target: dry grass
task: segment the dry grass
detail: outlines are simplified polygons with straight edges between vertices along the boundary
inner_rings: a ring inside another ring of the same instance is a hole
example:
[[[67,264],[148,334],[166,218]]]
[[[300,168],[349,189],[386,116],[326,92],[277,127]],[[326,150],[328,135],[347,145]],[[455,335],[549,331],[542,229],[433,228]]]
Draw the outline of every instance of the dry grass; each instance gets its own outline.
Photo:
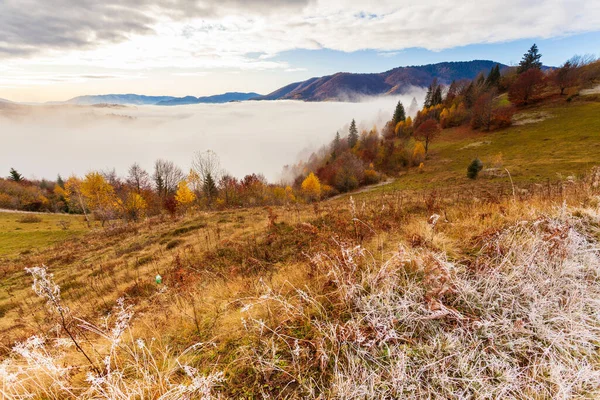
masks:
[[[61,245],[2,265],[8,290],[0,298],[0,305],[11,305],[1,321],[6,349],[0,368],[0,390],[7,399],[34,398],[256,398],[569,398],[598,396],[600,385],[597,345],[600,341],[599,303],[599,175],[597,171],[583,180],[564,181],[549,188],[523,191],[520,186],[492,193],[475,192],[457,197],[443,192],[365,193],[358,197],[296,208],[253,209],[202,214],[175,221],[164,218],[92,233]],[[31,280],[22,267],[47,263],[60,287],[61,303],[70,310],[66,326],[92,361],[94,368],[74,346],[64,327],[56,328],[57,316],[29,288]],[[165,278],[162,286],[151,283],[157,271]],[[179,241],[178,245],[167,249],[170,242]]]

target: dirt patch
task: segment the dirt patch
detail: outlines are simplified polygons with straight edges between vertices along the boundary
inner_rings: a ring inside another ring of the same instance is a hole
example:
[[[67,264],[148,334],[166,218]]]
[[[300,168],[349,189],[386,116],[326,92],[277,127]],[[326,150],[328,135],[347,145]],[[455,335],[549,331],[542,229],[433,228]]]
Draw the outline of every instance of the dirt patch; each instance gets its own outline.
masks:
[[[587,95],[600,94],[600,85],[597,86],[593,88],[581,90],[579,93],[581,95]]]
[[[513,125],[517,126],[534,123],[537,123],[553,117],[555,116],[545,111],[536,111],[534,112],[525,112],[517,114],[513,118]]]
[[[467,149],[476,148],[486,145],[489,145],[493,142],[489,141],[479,141],[477,142],[473,142],[466,145],[461,148],[461,150]]]

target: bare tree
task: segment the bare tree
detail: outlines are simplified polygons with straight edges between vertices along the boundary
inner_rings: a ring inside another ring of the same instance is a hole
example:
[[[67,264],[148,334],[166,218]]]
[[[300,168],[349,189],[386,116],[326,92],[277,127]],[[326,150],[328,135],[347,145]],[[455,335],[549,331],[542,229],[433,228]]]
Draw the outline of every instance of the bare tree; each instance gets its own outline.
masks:
[[[139,193],[143,190],[147,189],[151,186],[150,181],[150,176],[138,163],[134,163],[129,169],[128,172],[127,183]]]
[[[217,195],[217,181],[218,183],[224,174],[221,167],[219,158],[217,154],[211,150],[208,150],[204,152],[196,152],[192,162],[192,169],[198,176],[202,185],[203,191],[210,205]]]
[[[185,176],[181,169],[178,167],[171,161],[170,161],[160,159],[155,162],[155,169],[153,178],[157,192],[161,197],[165,197],[176,192],[178,184]]]
[[[223,174],[218,155],[212,150],[208,150],[204,152],[196,152],[192,161],[192,168],[198,175],[201,181],[204,182],[207,178],[210,175],[215,181],[219,181]]]

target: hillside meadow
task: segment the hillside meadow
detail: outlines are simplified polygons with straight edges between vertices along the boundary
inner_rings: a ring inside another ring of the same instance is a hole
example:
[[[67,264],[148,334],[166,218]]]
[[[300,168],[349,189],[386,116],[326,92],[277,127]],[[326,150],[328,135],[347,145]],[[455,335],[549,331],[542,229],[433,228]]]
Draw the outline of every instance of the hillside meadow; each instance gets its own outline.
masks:
[[[388,185],[318,203],[197,212],[173,218],[162,215],[138,222],[88,230],[81,216],[0,213],[0,234],[14,241],[0,254],[0,335],[4,360],[0,367],[0,393],[11,399],[30,392],[34,398],[301,398],[496,397],[552,398],[600,395],[599,322],[594,311],[599,301],[600,175],[593,166],[598,144],[598,102],[549,103],[522,110],[515,118],[529,122],[486,134],[461,127],[449,129],[434,143],[423,169],[412,169]],[[475,180],[466,179],[466,166],[477,155],[490,170]],[[65,332],[76,332],[78,350]],[[510,170],[512,181],[495,170]]]

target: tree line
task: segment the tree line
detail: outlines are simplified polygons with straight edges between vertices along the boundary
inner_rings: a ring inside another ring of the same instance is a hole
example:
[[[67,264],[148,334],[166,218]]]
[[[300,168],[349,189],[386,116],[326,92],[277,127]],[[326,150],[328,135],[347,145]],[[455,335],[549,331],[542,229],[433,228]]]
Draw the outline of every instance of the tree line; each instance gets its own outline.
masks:
[[[82,177],[72,176],[65,180],[60,176],[54,181],[29,181],[13,168],[6,179],[0,179],[0,208],[24,210],[81,213],[89,223],[92,217],[104,222],[117,219],[138,220],[148,215],[184,213],[191,209],[211,209],[284,204],[302,201],[315,201],[377,182],[411,168],[422,170],[432,144],[449,128],[467,125],[472,129],[491,131],[509,126],[517,109],[538,101],[554,97],[570,101],[577,97],[581,87],[587,87],[600,79],[600,62],[589,56],[575,56],[557,68],[543,68],[538,47],[534,44],[524,55],[518,66],[501,69],[499,64],[472,80],[454,81],[445,86],[434,79],[429,86],[422,107],[413,99],[407,111],[401,101],[396,105],[392,118],[380,128],[376,126],[360,129],[356,121],[352,120],[345,135],[337,131],[332,141],[304,161],[284,167],[284,176],[291,177],[289,184],[271,184],[261,174],[250,174],[239,179],[225,172],[216,154],[211,151],[199,152],[194,155],[191,169],[186,173],[171,161],[160,159],[155,162],[152,171],[146,171],[137,163],[132,164],[126,176],[120,177],[113,171],[93,171]],[[475,160],[468,177],[475,177],[481,168]]]
[[[407,113],[402,102],[398,102],[391,119],[379,130],[376,126],[358,131],[356,121],[352,120],[345,136],[337,132],[332,142],[311,155],[307,160],[287,167],[287,173],[295,177],[295,187],[309,179],[313,188],[319,184],[321,198],[353,190],[360,186],[372,184],[410,168],[422,169],[432,144],[447,129],[465,125],[475,130],[491,131],[511,126],[514,113],[520,108],[545,99],[568,95],[568,101],[576,97],[580,88],[595,83],[600,77],[600,63],[592,56],[576,56],[557,68],[543,68],[538,47],[534,43],[524,55],[518,66],[501,68],[498,63],[487,74],[482,72],[475,79],[454,81],[446,86],[433,79],[427,90],[423,106],[419,111],[414,98]]]

